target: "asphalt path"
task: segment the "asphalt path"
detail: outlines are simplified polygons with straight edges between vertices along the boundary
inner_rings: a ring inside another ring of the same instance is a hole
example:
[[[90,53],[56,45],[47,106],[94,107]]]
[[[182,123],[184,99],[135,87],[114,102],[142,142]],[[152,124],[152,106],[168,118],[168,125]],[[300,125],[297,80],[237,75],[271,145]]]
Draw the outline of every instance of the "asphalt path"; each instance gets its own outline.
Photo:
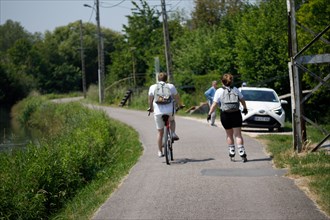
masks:
[[[138,132],[144,148],[144,153],[118,188],[99,209],[93,216],[93,220],[102,219],[213,219],[294,219],[300,220],[305,219],[330,219],[321,212],[310,198],[294,184],[293,180],[285,177],[286,170],[273,168],[271,159],[265,152],[261,143],[248,136],[244,135],[245,145],[248,157],[248,163],[242,163],[237,154],[235,162],[230,161],[225,140],[225,132],[219,123],[219,118],[217,117],[218,127],[209,126],[206,121],[176,116],[177,133],[181,140],[174,143],[174,160],[170,165],[166,165],[165,159],[157,157],[156,132],[153,116],[147,116],[147,112],[107,107],[93,107],[103,109],[110,117],[128,124]]]

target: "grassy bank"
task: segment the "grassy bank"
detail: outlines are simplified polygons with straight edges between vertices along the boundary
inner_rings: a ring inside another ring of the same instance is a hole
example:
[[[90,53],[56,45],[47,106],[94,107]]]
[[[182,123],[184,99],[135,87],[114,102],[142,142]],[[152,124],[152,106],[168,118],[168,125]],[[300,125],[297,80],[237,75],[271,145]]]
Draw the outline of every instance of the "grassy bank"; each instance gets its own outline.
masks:
[[[41,97],[31,97],[14,106],[14,116],[20,124],[33,129],[36,138],[34,142],[29,144],[25,150],[14,150],[9,153],[0,153],[0,177],[1,181],[0,194],[0,219],[88,219],[105,200],[137,161],[142,151],[141,144],[138,139],[138,134],[131,128],[117,121],[109,119],[105,113],[88,109],[77,103],[57,104],[48,101]]]
[[[309,141],[309,145],[306,146],[301,153],[297,153],[293,150],[292,139],[292,135],[262,135],[257,138],[266,144],[267,150],[273,158],[273,162],[277,168],[288,168],[288,172],[287,176],[294,179],[297,185],[304,190],[307,195],[316,202],[321,209],[330,217],[330,154],[325,150],[321,150],[311,153],[310,151],[315,144],[315,141],[320,140],[320,133],[315,131],[312,127],[308,127],[307,131]]]

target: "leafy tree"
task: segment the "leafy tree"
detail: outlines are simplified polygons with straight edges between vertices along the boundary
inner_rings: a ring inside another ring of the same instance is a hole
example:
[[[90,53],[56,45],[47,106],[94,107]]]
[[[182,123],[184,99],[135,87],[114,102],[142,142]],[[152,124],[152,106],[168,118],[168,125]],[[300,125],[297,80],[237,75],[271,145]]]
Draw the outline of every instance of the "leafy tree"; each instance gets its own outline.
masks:
[[[52,32],[46,31],[43,43],[38,46],[39,49],[43,55],[44,61],[48,67],[40,77],[40,88],[45,92],[67,92],[74,89],[81,91],[81,57],[80,52],[81,48],[80,41],[80,26],[79,22],[73,22],[66,26],[58,27]],[[87,85],[94,84],[98,82],[98,65],[97,36],[96,25],[89,23],[83,24],[83,42],[85,58],[86,81]],[[114,44],[121,35],[108,29],[103,28],[101,29],[104,45],[104,49],[105,67],[111,64],[110,56],[115,49]],[[67,86],[60,85],[57,81],[59,80],[58,76],[62,76],[62,84],[66,84]]]
[[[288,62],[287,47],[287,24],[286,3],[280,0],[271,0],[273,1],[262,2],[259,7],[257,6],[247,6],[242,17],[238,22],[236,28],[236,41],[237,63],[242,80],[246,81],[251,85],[267,86],[275,89],[280,94],[285,94],[290,91],[288,71],[287,62]]]
[[[23,27],[19,23],[8,20],[5,24],[0,26],[0,56],[1,75],[0,86],[0,99],[1,103],[8,104],[10,105],[23,98],[32,90],[36,88],[37,82],[36,76],[38,71],[37,62],[38,64],[39,56],[34,52],[33,45],[37,39],[32,35],[25,31]]]
[[[110,68],[112,82],[132,75],[133,63],[133,57],[134,61],[135,71],[138,76],[137,81],[139,86],[143,85],[146,81],[146,72],[150,73],[153,68],[154,57],[160,54],[163,48],[163,38],[161,34],[161,24],[158,18],[159,14],[155,9],[151,8],[145,0],[140,0],[140,4],[132,0],[134,7],[132,10],[132,15],[127,16],[128,20],[128,24],[123,26],[124,32],[125,32],[123,41],[118,41],[119,45],[115,46],[122,51],[116,51],[113,55],[114,62]]]
[[[220,0],[195,0],[195,8],[193,12],[192,13],[192,21],[194,28],[197,28],[205,26],[210,26],[217,25],[220,21],[221,17],[221,13],[223,9],[223,5]]]
[[[236,14],[241,11],[244,5],[246,4],[244,0],[232,0],[228,1],[218,0],[195,0],[194,3],[195,3],[195,7],[193,12],[192,13],[192,23],[194,28],[207,27],[218,25],[222,19],[228,15],[231,15]]]
[[[22,39],[27,39],[31,38],[31,35],[27,32],[24,29],[20,24],[19,22],[15,22],[11,20],[7,20],[3,25],[0,25],[0,52],[4,52],[12,46],[14,45],[17,40]]]

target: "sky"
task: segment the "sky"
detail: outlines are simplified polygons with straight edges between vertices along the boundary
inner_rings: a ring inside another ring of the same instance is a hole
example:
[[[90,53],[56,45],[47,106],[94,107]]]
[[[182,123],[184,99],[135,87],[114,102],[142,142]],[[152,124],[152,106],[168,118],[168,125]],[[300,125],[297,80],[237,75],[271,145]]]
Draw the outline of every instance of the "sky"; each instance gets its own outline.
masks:
[[[3,25],[6,21],[10,19],[21,24],[21,26],[25,28],[25,30],[31,33],[39,32],[43,33],[46,31],[53,31],[56,27],[69,25],[67,24],[81,20],[84,22],[89,22],[96,23],[95,10],[88,7],[84,7],[84,3],[94,7],[94,0],[0,0],[0,25]],[[127,24],[127,20],[126,15],[131,15],[131,9],[133,6],[130,0],[100,0],[100,22],[101,26],[115,31],[122,32],[122,28],[123,24]],[[165,0],[167,11],[179,9],[184,9],[188,15],[193,8],[193,4],[194,0]],[[150,7],[155,7],[161,12],[161,0],[147,0]]]

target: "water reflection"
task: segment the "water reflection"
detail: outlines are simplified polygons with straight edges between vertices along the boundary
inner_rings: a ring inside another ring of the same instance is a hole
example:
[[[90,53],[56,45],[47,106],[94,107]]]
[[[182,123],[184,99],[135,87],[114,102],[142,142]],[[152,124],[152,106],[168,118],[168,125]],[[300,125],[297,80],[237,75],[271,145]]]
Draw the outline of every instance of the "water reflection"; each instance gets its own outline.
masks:
[[[15,123],[11,118],[10,113],[10,108],[6,107],[0,107],[0,151],[10,151],[17,148],[17,149],[21,149],[26,147],[27,143],[30,141],[30,137],[27,132],[16,124]]]

